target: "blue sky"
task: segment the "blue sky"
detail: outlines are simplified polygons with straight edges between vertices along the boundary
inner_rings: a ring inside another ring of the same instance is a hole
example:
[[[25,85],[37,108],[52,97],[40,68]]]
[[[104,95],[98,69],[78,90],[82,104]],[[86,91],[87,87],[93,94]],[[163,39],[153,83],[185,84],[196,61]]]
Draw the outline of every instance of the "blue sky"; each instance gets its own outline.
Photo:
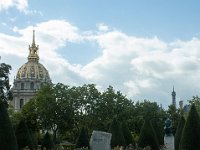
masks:
[[[0,0],[0,53],[2,61],[12,65],[11,80],[13,80],[18,68],[27,61],[28,47],[32,40],[32,30],[36,29],[36,41],[39,46],[40,61],[47,68],[54,83],[60,82],[71,85],[80,85],[90,83],[95,83],[100,90],[105,90],[110,84],[117,90],[121,91],[130,98],[134,100],[141,100],[146,99],[157,102],[165,107],[171,103],[171,91],[174,84],[177,95],[177,101],[182,100],[186,103],[188,99],[195,95],[199,95],[200,85],[197,84],[200,78],[200,23],[198,14],[200,14],[200,1],[194,0],[128,0],[124,1],[118,0],[102,0],[98,1],[90,0],[62,0],[56,1],[51,0],[47,1],[31,0]]]

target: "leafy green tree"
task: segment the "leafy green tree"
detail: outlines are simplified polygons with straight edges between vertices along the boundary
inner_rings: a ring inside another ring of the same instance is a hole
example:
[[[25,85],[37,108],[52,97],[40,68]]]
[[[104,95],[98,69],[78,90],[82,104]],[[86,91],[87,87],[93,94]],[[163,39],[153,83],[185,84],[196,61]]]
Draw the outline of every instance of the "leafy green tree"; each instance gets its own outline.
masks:
[[[189,99],[189,103],[190,105],[195,104],[198,114],[200,115],[200,98],[197,96],[193,96],[193,97],[190,101]]]
[[[21,120],[18,125],[16,129],[15,134],[17,139],[18,147],[19,150],[25,148],[26,146],[30,147],[28,148],[32,150],[35,149],[36,149],[36,143],[33,143],[34,139],[33,141],[34,137],[30,136],[32,135],[29,130],[26,124],[23,120]]]
[[[97,119],[98,130],[107,131],[107,127],[108,128],[110,123],[112,122],[113,118],[118,118],[119,121],[130,121],[129,118],[131,116],[134,106],[132,101],[128,99],[119,91],[116,92],[113,88],[112,86],[109,86],[106,91],[102,92],[102,93],[96,104],[95,114]]]
[[[51,136],[49,133],[50,132],[46,132],[45,136],[44,137],[42,145],[42,149],[45,148],[47,149],[45,150],[52,150],[54,148],[54,144]]]
[[[85,128],[83,126],[80,132],[80,134],[77,140],[76,147],[79,148],[85,147],[89,147],[89,144],[88,135]]]
[[[135,109],[133,110],[132,119],[132,126],[131,130],[135,132],[136,134],[140,134],[141,128],[143,124],[145,119],[154,120],[156,120],[157,125],[161,130],[162,128],[161,132],[163,132],[163,126],[164,122],[167,117],[167,115],[165,111],[161,108],[160,108],[156,102],[151,102],[147,100],[142,101],[144,102],[137,102],[135,105]]]
[[[4,63],[1,63],[0,66],[0,117],[0,149],[5,150],[17,150],[17,145],[16,138],[14,133],[13,128],[11,124],[7,110],[8,105],[6,101],[12,99],[12,95],[10,91],[9,78],[8,74],[9,75],[11,68],[11,66]]]
[[[134,143],[133,137],[126,123],[124,122],[123,121],[121,128],[125,141],[126,146],[129,146],[127,145],[131,144],[135,146],[135,141]]]
[[[191,107],[188,117],[185,124],[184,128],[182,132],[182,137],[180,142],[179,149],[184,150],[184,149],[191,150],[198,150],[200,147],[200,140],[199,142],[200,136],[200,119],[195,106],[194,103]]]
[[[11,68],[11,66],[7,64],[3,63],[0,63],[0,100],[3,101],[11,100],[12,98],[12,92],[10,90],[9,79],[9,75]]]
[[[185,119],[182,115],[179,121],[175,136],[174,140],[176,141],[174,141],[175,145],[175,150],[179,150],[179,144],[182,136],[182,132],[185,124]]]
[[[113,148],[117,146],[123,146],[125,145],[125,141],[123,133],[121,129],[120,123],[118,122],[116,118],[114,118],[111,124],[109,129],[109,133],[113,134],[112,135],[111,142],[111,147]]]
[[[34,133],[37,133],[35,132],[39,131],[40,128],[39,127],[38,118],[39,120],[38,116],[39,118],[37,111],[36,103],[34,97],[33,99],[29,99],[31,100],[25,104],[22,108],[20,114],[21,118],[23,119],[30,130]]]
[[[154,128],[153,128],[151,123],[149,119],[145,119],[145,121],[142,127],[141,132],[140,134],[138,143],[139,147],[143,148],[147,146],[149,146],[153,149],[155,150],[159,150],[159,144]]]

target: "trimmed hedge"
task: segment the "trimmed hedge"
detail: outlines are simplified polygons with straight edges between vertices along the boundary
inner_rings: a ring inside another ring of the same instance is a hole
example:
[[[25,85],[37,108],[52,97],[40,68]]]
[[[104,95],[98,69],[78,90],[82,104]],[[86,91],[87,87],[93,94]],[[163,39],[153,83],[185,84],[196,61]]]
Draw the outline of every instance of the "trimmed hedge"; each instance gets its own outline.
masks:
[[[180,142],[179,149],[184,150],[199,150],[200,146],[200,119],[195,106],[196,105],[192,104],[188,117],[186,122],[182,133],[182,137]]]
[[[175,150],[179,150],[179,146],[182,135],[182,133],[185,123],[185,119],[182,115],[179,121],[177,129],[175,135],[174,141],[175,145],[174,143],[175,147]]]
[[[7,102],[2,102],[0,99],[0,150],[17,150],[18,148],[16,139],[13,128],[12,126],[8,115],[7,110],[5,105],[6,105],[8,104],[4,104]]]
[[[154,128],[153,128],[151,123],[149,119],[146,119],[144,123],[143,124],[140,134],[138,142],[138,146],[141,148],[146,148],[144,147],[149,146],[154,150],[159,150],[159,144],[156,133],[155,134]]]

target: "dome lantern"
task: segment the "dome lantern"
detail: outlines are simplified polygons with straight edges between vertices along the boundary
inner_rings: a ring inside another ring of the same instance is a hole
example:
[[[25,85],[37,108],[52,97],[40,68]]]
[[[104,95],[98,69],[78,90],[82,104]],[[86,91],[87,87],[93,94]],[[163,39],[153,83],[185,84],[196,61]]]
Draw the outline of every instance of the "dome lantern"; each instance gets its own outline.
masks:
[[[33,30],[33,38],[32,45],[29,45],[29,50],[28,61],[39,61],[38,51],[39,47],[38,44],[36,47],[35,40],[35,30]]]

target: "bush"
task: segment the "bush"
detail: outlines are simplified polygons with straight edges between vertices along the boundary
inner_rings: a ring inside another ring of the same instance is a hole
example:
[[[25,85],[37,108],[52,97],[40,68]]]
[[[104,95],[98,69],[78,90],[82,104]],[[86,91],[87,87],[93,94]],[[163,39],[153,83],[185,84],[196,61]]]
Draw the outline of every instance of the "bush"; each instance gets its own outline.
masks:
[[[54,148],[54,144],[51,136],[47,131],[46,133],[43,140],[42,144],[42,148],[44,148],[45,146],[46,150],[50,150]]]
[[[182,115],[179,121],[178,126],[176,131],[174,140],[176,141],[174,141],[175,145],[175,150],[179,150],[179,144],[182,136],[182,132],[185,124],[185,119]]]
[[[154,118],[151,122],[152,125],[157,137],[159,144],[160,145],[164,145],[164,131],[162,130],[163,126],[162,128],[159,126],[158,125],[156,118],[155,120]]]
[[[128,127],[127,128],[127,124],[124,122],[123,121],[121,128],[125,141],[126,146],[130,144],[134,145],[135,147],[135,141],[134,143],[133,137]]]
[[[109,131],[112,135],[111,142],[111,147],[113,148],[119,145],[120,146],[121,144],[121,146],[125,145],[125,140],[119,123],[116,119],[113,119],[112,123],[111,123]]]
[[[89,142],[88,138],[87,133],[84,127],[82,127],[80,134],[77,140],[76,147],[79,148],[85,147],[89,147]]]
[[[139,147],[144,148],[147,146],[149,146],[154,150],[159,150],[159,143],[155,132],[149,119],[146,119],[144,123],[143,124],[140,134],[138,142]]]
[[[17,150],[18,148],[16,139],[13,128],[10,121],[7,111],[6,106],[4,106],[8,104],[4,104],[7,102],[2,102],[0,99],[0,149],[3,150]]]
[[[16,138],[17,138],[18,148],[19,149],[25,148],[27,146],[30,148],[28,149],[33,149],[35,148],[33,142],[32,143],[33,139],[33,136],[32,138],[29,130],[26,124],[23,120],[21,120],[18,125],[15,132]]]
[[[195,106],[196,105],[192,104],[188,117],[186,122],[182,133],[182,137],[180,142],[179,149],[183,150],[187,149],[185,150],[198,150],[200,147],[200,119]]]

